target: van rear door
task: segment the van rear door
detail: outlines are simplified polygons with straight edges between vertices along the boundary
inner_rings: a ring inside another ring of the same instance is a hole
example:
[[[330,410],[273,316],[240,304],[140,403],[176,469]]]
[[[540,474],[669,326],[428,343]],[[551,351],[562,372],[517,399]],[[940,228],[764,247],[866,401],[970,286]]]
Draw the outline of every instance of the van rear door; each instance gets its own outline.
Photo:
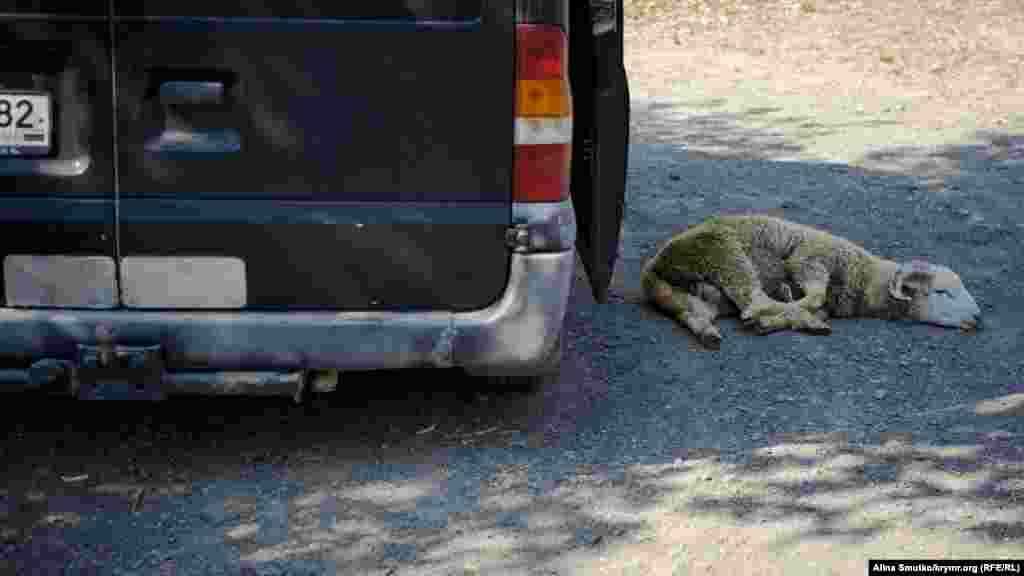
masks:
[[[459,0],[355,2],[116,0],[114,6],[119,176],[119,242],[123,304],[133,308],[437,310],[473,310],[494,303],[505,287],[509,261],[504,235],[510,221],[514,94],[514,7],[504,0]]]
[[[4,233],[0,241],[4,306],[107,308],[117,306],[115,254],[115,193],[111,64],[107,1],[85,0],[73,3],[52,3],[17,0],[0,11],[0,224]]]
[[[623,0],[587,0],[571,3],[570,72],[574,95],[574,141],[572,167],[572,196],[578,223],[577,250],[588,275],[595,300],[605,301],[612,278],[617,257],[624,209],[628,156],[630,102],[623,56]]]

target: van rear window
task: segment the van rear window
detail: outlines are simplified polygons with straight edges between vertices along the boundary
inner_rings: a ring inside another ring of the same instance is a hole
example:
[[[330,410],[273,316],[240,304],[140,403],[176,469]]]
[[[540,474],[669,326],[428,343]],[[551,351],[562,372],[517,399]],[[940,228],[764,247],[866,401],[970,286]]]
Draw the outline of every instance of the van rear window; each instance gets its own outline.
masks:
[[[115,9],[117,14],[123,16],[155,16],[288,18],[382,20],[453,21],[472,20],[480,17],[482,0],[239,0],[117,0]]]

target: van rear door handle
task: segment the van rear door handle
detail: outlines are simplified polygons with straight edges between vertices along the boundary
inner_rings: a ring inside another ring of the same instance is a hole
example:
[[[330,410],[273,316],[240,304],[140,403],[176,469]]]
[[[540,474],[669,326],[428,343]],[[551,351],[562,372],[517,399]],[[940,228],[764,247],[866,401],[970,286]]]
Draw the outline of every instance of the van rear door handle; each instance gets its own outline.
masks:
[[[159,99],[162,105],[201,105],[214,104],[218,105],[224,103],[224,83],[215,81],[169,81],[161,84],[159,88]]]
[[[211,153],[218,154],[241,152],[241,139],[238,129],[224,128],[204,129],[187,123],[183,126],[166,125],[162,132],[148,139],[144,144],[145,150],[152,153]],[[160,105],[164,107],[166,116],[175,115],[166,107],[175,106],[223,105],[225,101],[225,87],[223,82],[215,81],[168,81],[160,84],[158,95]]]

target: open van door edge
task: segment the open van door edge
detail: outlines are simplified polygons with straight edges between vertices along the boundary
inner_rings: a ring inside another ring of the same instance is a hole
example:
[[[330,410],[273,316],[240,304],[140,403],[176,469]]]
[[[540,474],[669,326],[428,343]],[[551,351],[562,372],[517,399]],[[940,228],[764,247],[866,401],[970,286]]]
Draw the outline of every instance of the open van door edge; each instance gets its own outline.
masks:
[[[571,193],[578,224],[577,250],[589,279],[595,300],[605,302],[617,259],[624,207],[629,138],[630,99],[623,57],[623,0],[588,0],[570,3],[570,80],[572,85],[574,118]]]

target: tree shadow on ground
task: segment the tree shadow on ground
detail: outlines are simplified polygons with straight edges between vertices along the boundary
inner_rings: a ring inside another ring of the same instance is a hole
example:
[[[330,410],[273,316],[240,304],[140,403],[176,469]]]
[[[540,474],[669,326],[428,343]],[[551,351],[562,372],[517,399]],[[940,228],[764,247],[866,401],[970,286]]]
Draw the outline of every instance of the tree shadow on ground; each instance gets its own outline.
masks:
[[[841,537],[855,544],[880,535],[900,524],[920,529],[940,525],[995,542],[1014,540],[1017,545],[1024,522],[1024,509],[1019,501],[1023,479],[1020,469],[1022,451],[1017,434],[1004,439],[980,433],[973,442],[949,446],[931,446],[916,439],[875,445],[831,442],[811,437],[758,449],[745,460],[723,466],[719,472],[741,486],[741,496],[718,495],[712,489],[693,495],[677,510],[694,514],[724,514],[741,522],[774,521],[789,519],[807,520],[809,524],[779,540],[780,547],[806,538]],[[654,483],[686,475],[672,471],[663,474]],[[809,453],[809,457],[794,459],[786,451]]]

